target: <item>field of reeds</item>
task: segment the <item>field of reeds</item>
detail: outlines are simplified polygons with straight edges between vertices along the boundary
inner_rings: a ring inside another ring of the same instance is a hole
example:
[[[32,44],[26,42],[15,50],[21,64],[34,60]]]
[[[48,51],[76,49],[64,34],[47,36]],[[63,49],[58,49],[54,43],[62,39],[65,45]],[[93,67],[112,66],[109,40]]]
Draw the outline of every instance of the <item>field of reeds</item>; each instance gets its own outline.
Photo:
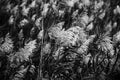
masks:
[[[119,80],[120,74],[120,0],[0,0],[0,80]]]

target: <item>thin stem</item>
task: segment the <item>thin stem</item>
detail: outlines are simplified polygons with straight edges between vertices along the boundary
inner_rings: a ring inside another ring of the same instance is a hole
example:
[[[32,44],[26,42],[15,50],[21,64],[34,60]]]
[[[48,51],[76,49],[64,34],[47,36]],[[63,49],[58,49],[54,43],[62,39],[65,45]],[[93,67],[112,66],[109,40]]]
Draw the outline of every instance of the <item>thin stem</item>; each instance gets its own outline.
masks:
[[[44,32],[43,19],[42,22],[42,26],[43,34],[41,46],[40,59],[39,67],[38,76],[37,80],[42,80],[43,76],[42,75],[42,64],[43,60],[42,62],[43,55],[43,51],[44,39]]]

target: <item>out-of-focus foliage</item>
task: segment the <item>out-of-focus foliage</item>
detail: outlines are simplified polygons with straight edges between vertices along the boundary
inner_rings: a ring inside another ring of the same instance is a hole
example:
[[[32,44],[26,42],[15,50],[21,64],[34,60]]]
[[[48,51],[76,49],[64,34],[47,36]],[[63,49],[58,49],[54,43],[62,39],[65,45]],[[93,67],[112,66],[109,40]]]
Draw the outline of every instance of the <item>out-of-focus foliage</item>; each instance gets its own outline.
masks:
[[[119,47],[120,41],[120,1],[118,0],[0,0],[0,79],[5,80],[117,80],[118,75],[120,75],[120,45]]]

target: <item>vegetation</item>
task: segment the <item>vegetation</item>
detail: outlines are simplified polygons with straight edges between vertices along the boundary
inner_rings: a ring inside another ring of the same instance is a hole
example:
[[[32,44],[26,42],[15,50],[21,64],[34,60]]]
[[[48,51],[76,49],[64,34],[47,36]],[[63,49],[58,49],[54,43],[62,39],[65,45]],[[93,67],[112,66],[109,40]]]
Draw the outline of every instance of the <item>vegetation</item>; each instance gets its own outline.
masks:
[[[0,0],[0,79],[3,80],[118,80],[120,73],[120,45],[119,47],[120,41],[120,0]]]

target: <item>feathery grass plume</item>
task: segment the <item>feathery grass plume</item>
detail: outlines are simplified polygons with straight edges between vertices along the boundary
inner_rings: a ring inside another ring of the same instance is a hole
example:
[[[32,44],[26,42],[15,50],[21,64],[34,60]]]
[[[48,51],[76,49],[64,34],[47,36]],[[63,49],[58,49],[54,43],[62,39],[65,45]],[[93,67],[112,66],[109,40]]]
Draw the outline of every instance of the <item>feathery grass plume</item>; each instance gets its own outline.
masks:
[[[36,19],[35,24],[37,27],[40,27],[41,25],[40,21],[42,20],[42,17],[38,17],[40,18]]]
[[[89,17],[89,22],[90,22],[94,21],[95,17],[92,13]]]
[[[5,40],[3,44],[1,44],[0,49],[3,53],[4,52],[9,53],[13,51],[13,46],[14,48],[13,43],[13,42],[11,38],[10,37],[9,33],[8,33],[5,38]]]
[[[22,9],[22,15],[27,16],[28,16],[28,15],[30,8],[30,7],[23,6]]]
[[[73,19],[78,15],[78,10],[74,11],[72,15]]]
[[[94,20],[94,16],[93,15],[89,16],[88,15],[86,12],[81,13],[80,16],[79,14],[77,18],[76,16],[76,19],[72,24],[76,26],[76,25],[82,27],[83,28],[87,28],[85,27],[89,24],[88,23]]]
[[[92,22],[86,27],[86,31],[89,31],[93,29],[94,27],[93,22]]]
[[[76,46],[77,41],[79,43],[85,42],[83,41],[86,39],[86,35],[83,29],[78,26],[74,26],[76,27],[72,27],[67,30],[62,29],[61,31],[61,28],[57,27],[52,27],[54,28],[50,29],[49,35],[51,39],[55,39],[59,45],[60,44],[62,46],[67,46],[71,47],[72,46]]]
[[[83,3],[79,3],[79,6],[78,4],[79,9],[82,9],[84,5]]]
[[[29,57],[33,55],[34,54],[32,54],[35,48],[36,48],[36,43],[37,45],[36,40],[32,40],[34,41],[30,41],[29,43],[26,43],[23,50],[26,50],[28,52],[24,54],[25,58],[28,59],[29,59]]]
[[[84,54],[88,51],[89,44],[92,43],[95,37],[95,35],[91,35],[82,45],[78,48],[77,53]]]
[[[81,27],[85,28],[86,26],[89,22],[89,17],[86,13],[82,15],[80,19],[81,19],[80,22],[82,24]]]
[[[78,0],[66,0],[66,4],[70,7],[73,7],[76,2],[78,2]]]
[[[8,1],[8,5],[7,3],[6,8],[7,12],[9,12],[11,10],[12,6]]]
[[[65,31],[68,33],[72,33],[73,34],[72,39],[73,37],[73,41],[71,41],[72,45],[75,46],[77,41],[78,44],[84,43],[85,39],[86,40],[87,35],[84,30],[85,29],[78,27],[80,26],[74,26],[76,27],[72,27]]]
[[[99,49],[104,52],[105,52],[106,55],[108,53],[109,56],[113,56],[114,55],[113,42],[111,41],[111,37],[110,37],[106,34],[104,35],[103,35],[100,39],[98,43],[98,49]]]
[[[98,1],[100,2],[95,1],[94,10],[95,8],[94,12],[95,11],[99,9],[104,5],[104,1]]]
[[[86,54],[88,55],[84,55],[83,58],[83,62],[86,64],[88,64],[89,60],[90,60],[91,54]]]
[[[99,16],[100,19],[103,19],[105,17],[106,13],[104,10]]]
[[[28,6],[31,8],[35,8],[36,4],[36,0],[33,0],[31,4]]]
[[[107,32],[110,32],[112,29],[112,22],[110,21],[105,28],[106,33]]]
[[[59,23],[55,26],[59,28],[58,29],[62,30],[63,28],[63,26],[65,22],[61,22]]]
[[[42,30],[38,33],[37,38],[41,40],[43,37],[43,30]]]
[[[22,0],[22,4],[21,2],[20,7],[22,7],[26,6],[27,2],[27,0],[24,1]]]
[[[44,47],[43,46],[43,51],[45,54],[49,54],[51,51],[51,44],[50,43],[46,43]]]
[[[20,65],[20,63],[22,63],[24,61],[29,61],[29,57],[33,55],[33,52],[36,47],[36,40],[32,40],[34,41],[31,41],[25,44],[24,48],[19,49],[19,51],[14,54],[10,55],[9,60],[11,64],[11,67],[15,68],[16,67]]]
[[[64,22],[61,22],[59,23],[53,27],[52,26],[49,30],[49,34],[48,32],[50,38],[53,39],[55,39],[55,37],[59,37],[59,35],[62,30],[62,28],[64,24]]]
[[[59,12],[59,17],[63,17],[65,13],[65,11],[63,10],[59,10],[58,14]]]
[[[13,13],[15,16],[17,14],[19,9],[17,4],[16,6],[12,8],[11,13]]]
[[[50,1],[50,4],[53,4],[51,6],[55,13],[58,13],[57,1],[52,2],[54,1]]]
[[[25,57],[22,52],[17,52],[14,54],[10,54],[8,57],[9,63],[10,61],[10,66],[11,68],[15,68],[19,66],[21,63],[25,61]]]
[[[28,20],[24,18],[21,22],[20,20],[20,26],[24,26],[30,22]]]
[[[50,4],[48,3],[46,3],[45,5],[44,3],[43,10],[41,13],[43,16],[46,16],[49,9]]]
[[[118,4],[117,7],[113,10],[114,14],[120,14],[120,6]]]
[[[35,21],[36,20],[36,16],[38,15],[34,14],[31,18],[32,21]]]
[[[119,23],[115,22],[113,24],[113,28],[116,28],[118,24]]]
[[[116,43],[120,42],[120,31],[118,32],[114,35],[113,34],[113,39],[114,43]]]
[[[15,19],[14,19],[13,15],[11,15],[8,22],[10,23],[8,24],[13,24]]]

